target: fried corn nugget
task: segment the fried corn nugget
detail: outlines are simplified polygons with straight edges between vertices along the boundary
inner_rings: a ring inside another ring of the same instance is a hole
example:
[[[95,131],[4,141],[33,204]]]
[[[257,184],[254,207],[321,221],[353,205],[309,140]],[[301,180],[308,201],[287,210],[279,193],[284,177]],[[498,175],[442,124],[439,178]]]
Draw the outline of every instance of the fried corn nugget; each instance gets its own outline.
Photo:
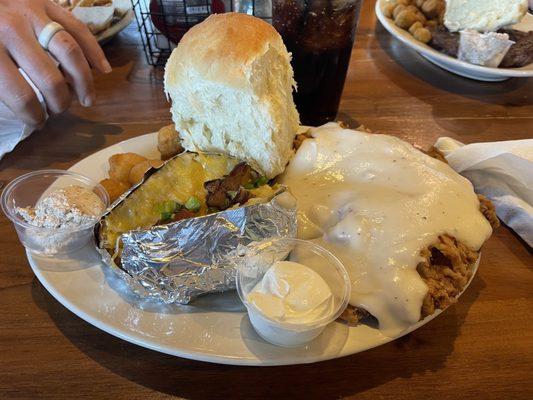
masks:
[[[441,0],[428,0],[423,3],[423,4],[421,8],[422,12],[430,19],[439,17],[440,14],[444,12],[445,6],[444,2]]]
[[[426,28],[421,27],[423,28],[416,29],[413,34],[414,38],[423,43],[427,43],[431,41],[432,37],[432,35],[430,31]]]
[[[128,181],[131,185],[135,185],[143,179],[145,173],[152,167],[156,168],[161,166],[164,163],[160,160],[145,160],[133,166],[130,172]]]
[[[398,14],[394,20],[397,26],[403,29],[409,29],[415,22],[420,21],[420,17],[414,11],[406,9]]]
[[[417,21],[409,28],[409,32],[413,35],[414,35],[415,31],[419,29],[424,28],[423,24],[419,21]]]
[[[138,154],[134,153],[122,153],[113,155],[109,159],[109,177],[115,180],[124,182],[128,182],[130,172],[133,166],[148,159]]]
[[[179,136],[179,133],[175,130],[174,125],[169,125],[162,128],[158,131],[158,149],[161,154],[161,158],[164,160],[168,159],[180,153],[184,150],[181,144],[181,140]]]
[[[395,7],[396,6],[392,4],[388,4],[384,6],[383,11],[384,15],[388,18],[392,18],[393,16],[393,12]]]
[[[394,8],[392,14],[392,18],[395,19],[396,19],[397,15],[406,9],[406,6],[402,4],[397,4]]]
[[[128,183],[107,178],[99,182],[104,188],[108,194],[110,198],[111,203],[115,201],[119,197],[129,189]]]

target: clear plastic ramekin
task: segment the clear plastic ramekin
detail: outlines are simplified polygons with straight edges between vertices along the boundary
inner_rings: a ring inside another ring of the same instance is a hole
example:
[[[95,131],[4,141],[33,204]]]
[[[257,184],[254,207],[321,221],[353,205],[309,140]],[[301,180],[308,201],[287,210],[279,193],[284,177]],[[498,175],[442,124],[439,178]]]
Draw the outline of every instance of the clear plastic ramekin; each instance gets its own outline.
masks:
[[[99,218],[95,218],[95,221],[75,228],[46,228],[33,226],[24,220],[20,214],[16,211],[17,207],[34,207],[43,196],[55,190],[71,185],[77,185],[93,191],[102,201],[107,209],[109,202],[109,197],[103,186],[83,175],[65,170],[50,169],[37,171],[25,174],[11,181],[3,190],[0,201],[3,213],[13,222],[19,238],[25,248],[36,254],[44,256],[56,256],[74,251],[84,246],[92,240],[94,227]]]
[[[237,251],[237,267],[236,284],[239,297],[246,307],[250,320],[256,331],[262,338],[271,343],[279,346],[292,347],[300,346],[316,338],[325,328],[330,323],[336,320],[345,309],[349,301],[351,286],[349,277],[342,263],[330,252],[324,248],[312,242],[298,239],[286,238],[282,238],[254,243],[242,248]],[[310,323],[294,323],[284,322],[272,319],[265,315],[252,303],[248,301],[248,295],[262,278],[268,269],[277,261],[285,259],[303,264],[317,273],[324,279],[330,288],[333,295],[333,308],[331,314]]]

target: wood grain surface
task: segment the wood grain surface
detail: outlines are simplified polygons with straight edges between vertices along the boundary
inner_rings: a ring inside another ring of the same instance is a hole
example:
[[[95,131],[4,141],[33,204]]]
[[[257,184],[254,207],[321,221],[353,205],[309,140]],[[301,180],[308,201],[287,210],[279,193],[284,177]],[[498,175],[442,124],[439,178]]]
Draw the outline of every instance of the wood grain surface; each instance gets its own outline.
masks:
[[[0,398],[63,398],[156,399],[174,396],[195,399],[222,398],[334,398],[347,397],[370,399],[533,399],[533,258],[530,250],[506,227],[499,228],[484,247],[479,272],[459,303],[419,330],[397,341],[357,355],[312,365],[261,368],[233,367],[196,362],[164,355],[127,343],[96,329],[67,310],[51,297],[33,275],[11,223],[2,215],[0,219]],[[363,124],[372,130],[395,135],[424,147],[432,144],[438,136],[450,136],[464,142],[533,138],[533,79],[515,79],[500,83],[480,83],[455,76],[432,65],[394,39],[377,23],[373,11],[374,2],[366,0],[341,105],[340,118],[353,126]],[[4,183],[27,171],[46,168],[67,168],[95,151],[128,138],[155,130],[170,121],[169,108],[164,96],[160,76],[145,64],[136,27],[132,25],[104,48],[115,70],[108,76],[96,76],[97,104],[88,110],[75,105],[66,113],[51,120],[45,129],[32,135],[0,162],[0,180]]]

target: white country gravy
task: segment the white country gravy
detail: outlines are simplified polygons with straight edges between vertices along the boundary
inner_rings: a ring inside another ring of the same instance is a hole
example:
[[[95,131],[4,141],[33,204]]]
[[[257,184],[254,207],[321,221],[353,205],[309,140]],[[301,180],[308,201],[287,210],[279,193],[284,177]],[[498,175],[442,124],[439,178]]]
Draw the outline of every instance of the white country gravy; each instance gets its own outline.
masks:
[[[421,260],[420,251],[437,241],[439,235],[445,233],[452,235],[472,249],[479,249],[492,233],[491,226],[479,210],[479,202],[470,182],[455,172],[447,165],[426,155],[400,139],[385,135],[372,134],[344,129],[333,122],[309,131],[314,139],[305,140],[288,166],[281,180],[297,198],[298,210],[298,234],[300,238],[312,239],[330,250],[344,263],[352,282],[350,304],[364,308],[377,318],[382,332],[389,335],[397,334],[420,319],[422,302],[428,288],[415,269]]]

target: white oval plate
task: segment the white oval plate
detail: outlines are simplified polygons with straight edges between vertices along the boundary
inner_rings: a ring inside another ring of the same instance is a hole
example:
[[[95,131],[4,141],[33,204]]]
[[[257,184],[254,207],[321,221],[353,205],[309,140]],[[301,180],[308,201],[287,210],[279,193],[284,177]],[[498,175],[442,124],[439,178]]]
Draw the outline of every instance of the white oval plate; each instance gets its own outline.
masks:
[[[106,43],[123,30],[131,23],[134,18],[134,13],[133,9],[129,9],[124,15],[121,19],[114,23],[108,28],[96,35],[96,40],[102,45]]]
[[[378,19],[388,32],[405,44],[433,63],[444,69],[456,74],[472,79],[483,81],[502,81],[514,77],[533,77],[533,63],[521,68],[493,68],[475,65],[457,59],[440,52],[417,40],[407,31],[396,26],[393,20],[386,17],[383,13],[383,8],[388,2],[388,0],[377,0],[375,10]],[[518,24],[513,27],[516,29],[526,31],[533,30],[533,15],[527,14],[525,18]]]
[[[316,362],[354,354],[386,343],[415,330],[439,315],[440,311],[413,325],[397,337],[385,337],[374,327],[363,325],[352,328],[340,323],[333,323],[327,327],[323,334],[306,346],[298,348],[282,348],[268,344],[257,335],[250,324],[244,308],[235,292],[211,295],[198,298],[192,306],[164,305],[135,297],[102,263],[93,245],[65,258],[48,258],[27,254],[31,267],[41,283],[60,303],[84,320],[102,330],[132,343],[157,351],[185,358],[216,363],[239,365],[283,365]],[[84,174],[97,181],[107,177],[108,159],[113,154],[124,152],[136,152],[151,158],[158,158],[156,132],[122,142],[95,153],[76,164],[70,170]]]

